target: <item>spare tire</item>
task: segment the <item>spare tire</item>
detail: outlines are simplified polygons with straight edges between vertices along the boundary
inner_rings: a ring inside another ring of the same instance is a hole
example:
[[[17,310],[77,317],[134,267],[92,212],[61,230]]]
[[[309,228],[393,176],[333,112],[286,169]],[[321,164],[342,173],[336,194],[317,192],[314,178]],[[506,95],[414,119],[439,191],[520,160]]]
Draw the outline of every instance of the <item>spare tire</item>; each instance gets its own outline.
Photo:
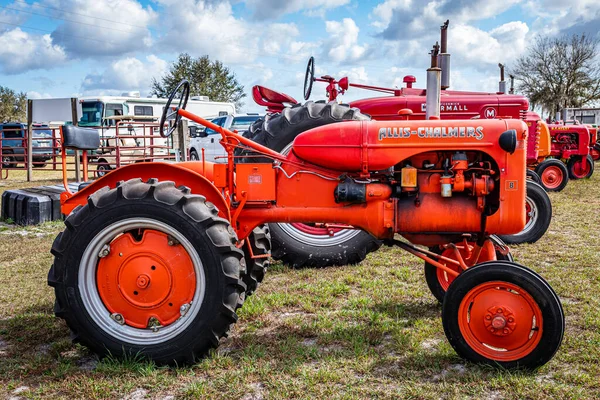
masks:
[[[272,258],[277,259],[294,268],[311,267],[321,267],[359,263],[371,252],[376,250],[381,246],[381,242],[368,233],[361,230],[321,228],[305,224],[271,223],[269,227],[271,232]],[[344,121],[370,120],[370,116],[362,113],[357,109],[335,103],[317,103],[311,101],[304,103],[285,108],[281,113],[272,114],[256,121],[244,135],[259,144],[285,154],[290,148],[297,135],[310,129],[329,124]],[[238,154],[247,156],[241,162],[271,162],[267,159],[253,156],[251,151],[243,151]]]

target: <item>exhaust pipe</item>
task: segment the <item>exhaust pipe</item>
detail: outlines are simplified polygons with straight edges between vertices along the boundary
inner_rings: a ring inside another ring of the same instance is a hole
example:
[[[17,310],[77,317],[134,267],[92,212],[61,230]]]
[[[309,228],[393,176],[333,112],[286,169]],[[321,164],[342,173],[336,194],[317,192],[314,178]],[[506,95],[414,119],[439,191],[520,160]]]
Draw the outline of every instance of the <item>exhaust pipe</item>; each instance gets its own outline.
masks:
[[[509,77],[510,81],[510,85],[509,94],[514,94],[514,75],[510,74]]]
[[[441,69],[441,89],[444,90],[448,89],[450,86],[450,55],[447,51],[447,36],[448,32],[449,20],[447,20],[441,27],[441,49],[440,53],[438,57],[438,64]]]
[[[438,65],[438,58],[440,47],[437,41],[431,52],[431,67],[427,71],[426,102],[426,119],[440,119],[440,106],[441,84],[441,70]]]
[[[498,65],[500,69],[500,73],[499,92],[497,93],[506,94],[506,86],[504,69],[505,67],[504,65],[499,63]]]

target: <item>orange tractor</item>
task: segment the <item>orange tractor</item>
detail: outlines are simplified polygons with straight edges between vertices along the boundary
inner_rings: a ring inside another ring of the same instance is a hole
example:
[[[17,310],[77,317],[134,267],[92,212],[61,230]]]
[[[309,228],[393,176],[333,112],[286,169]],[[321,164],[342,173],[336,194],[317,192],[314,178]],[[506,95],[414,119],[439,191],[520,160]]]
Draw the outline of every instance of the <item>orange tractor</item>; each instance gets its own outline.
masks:
[[[56,239],[51,249],[55,258],[47,280],[56,293],[55,314],[65,320],[75,339],[100,355],[142,354],[160,364],[191,363],[215,347],[237,319],[236,311],[263,277],[271,243],[265,224],[273,222],[305,223],[316,221],[359,228],[387,244],[397,246],[421,258],[443,274],[454,277],[443,299],[442,320],[446,336],[459,355],[468,360],[497,366],[535,368],[548,362],[560,347],[564,330],[564,315],[558,297],[540,275],[516,263],[497,259],[497,249],[490,235],[518,233],[525,225],[526,155],[527,126],[521,120],[439,120],[439,91],[428,90],[428,119],[384,121],[356,120],[321,126],[298,135],[286,156],[185,111],[190,85],[184,80],[170,97],[162,115],[161,134],[167,138],[184,118],[220,132],[228,163],[218,164],[201,161],[178,163],[138,163],[118,169],[73,193],[65,192],[61,200],[66,228]],[[96,134],[77,127],[63,127],[63,148],[89,150],[98,144]],[[250,150],[260,162],[234,163],[236,148]],[[434,81],[440,69],[432,68],[428,72]],[[425,248],[438,245],[444,251],[432,252]]]

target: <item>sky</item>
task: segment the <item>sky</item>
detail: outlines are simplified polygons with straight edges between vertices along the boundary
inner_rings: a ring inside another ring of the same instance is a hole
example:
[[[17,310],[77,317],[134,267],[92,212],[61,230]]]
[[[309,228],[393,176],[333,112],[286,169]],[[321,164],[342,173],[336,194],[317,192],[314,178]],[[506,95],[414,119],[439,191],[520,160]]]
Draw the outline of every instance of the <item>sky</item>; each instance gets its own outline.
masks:
[[[186,52],[195,57],[206,55],[227,65],[247,92],[242,112],[264,111],[252,101],[251,87],[258,84],[286,93],[301,101],[304,74],[309,57],[314,56],[317,75],[348,76],[350,82],[389,87],[401,87],[404,75],[416,75],[418,87],[425,87],[425,72],[430,59],[428,52],[439,37],[439,27],[446,19],[450,20],[448,49],[452,56],[451,89],[497,91],[499,76],[497,63],[505,63],[509,69],[538,35],[544,36],[583,33],[600,38],[600,0],[388,0],[382,1],[366,0],[80,0],[0,0],[0,85],[27,93],[29,98],[67,97],[90,95],[117,95],[129,91],[140,91],[143,97],[149,94],[153,77],[159,80],[180,53]],[[373,92],[352,88],[340,99],[345,101],[374,96]],[[325,84],[315,83],[311,100],[325,99]]]

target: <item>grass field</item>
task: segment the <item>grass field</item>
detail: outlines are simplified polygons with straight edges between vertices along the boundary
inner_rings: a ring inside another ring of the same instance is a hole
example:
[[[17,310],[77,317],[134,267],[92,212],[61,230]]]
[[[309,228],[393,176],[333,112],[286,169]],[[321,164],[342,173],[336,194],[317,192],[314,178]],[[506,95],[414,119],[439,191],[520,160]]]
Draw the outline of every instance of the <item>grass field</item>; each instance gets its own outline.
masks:
[[[462,362],[446,341],[440,319],[440,307],[426,288],[421,260],[393,248],[384,248],[372,254],[361,265],[323,269],[291,270],[277,263],[270,269],[264,283],[242,308],[239,321],[217,351],[193,367],[170,369],[133,359],[122,361],[110,359],[98,360],[83,347],[71,344],[67,327],[52,315],[53,293],[46,283],[46,275],[52,260],[49,250],[54,237],[62,229],[61,222],[27,228],[0,225],[0,397],[43,398],[184,398],[263,399],[298,398],[332,399],[343,398],[480,398],[493,399],[526,398],[600,398],[600,203],[600,172],[588,180],[571,182],[563,192],[550,194],[554,210],[550,230],[537,244],[513,246],[515,260],[541,273],[561,296],[565,311],[567,328],[563,345],[553,360],[536,372],[506,372]],[[11,181],[0,181],[0,192],[9,187]]]

